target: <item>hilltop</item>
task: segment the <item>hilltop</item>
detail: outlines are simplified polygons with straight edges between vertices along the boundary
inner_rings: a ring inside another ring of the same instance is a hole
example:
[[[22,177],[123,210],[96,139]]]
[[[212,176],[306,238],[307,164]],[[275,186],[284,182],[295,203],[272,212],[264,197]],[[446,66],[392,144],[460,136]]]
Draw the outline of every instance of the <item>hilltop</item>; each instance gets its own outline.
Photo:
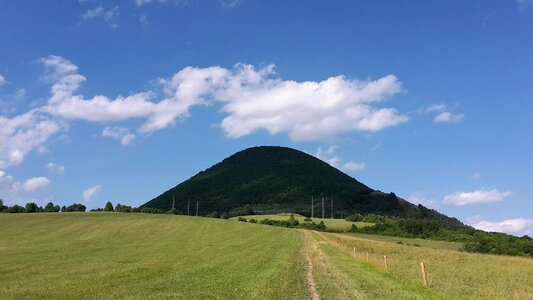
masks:
[[[325,200],[325,215],[330,218],[333,204],[333,217],[346,216],[353,213],[366,214],[377,214],[405,218],[417,218],[434,220],[458,227],[463,226],[459,221],[419,205],[418,206],[398,197],[393,193],[386,193],[373,189],[317,158],[306,153],[291,148],[274,146],[260,146],[246,149],[230,156],[220,162],[172,188],[141,206],[167,210],[171,209],[174,197],[176,210],[186,214],[190,202],[190,214],[195,213],[197,201],[199,205],[199,215],[206,215],[214,212],[239,214],[248,204],[255,212],[266,213],[294,212],[307,216],[311,215],[311,200],[314,196],[314,212],[316,217],[322,214],[322,196]]]

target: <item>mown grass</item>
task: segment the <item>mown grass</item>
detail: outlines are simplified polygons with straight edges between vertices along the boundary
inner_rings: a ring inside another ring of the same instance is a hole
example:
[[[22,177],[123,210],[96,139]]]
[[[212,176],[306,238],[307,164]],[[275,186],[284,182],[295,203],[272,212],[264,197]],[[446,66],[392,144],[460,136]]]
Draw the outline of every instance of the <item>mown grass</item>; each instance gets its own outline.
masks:
[[[223,220],[180,216],[163,215],[107,213],[63,213],[43,214],[0,214],[0,293],[2,299],[32,299],[55,298],[71,299],[90,298],[121,298],[142,299],[153,298],[208,299],[273,299],[280,298],[305,299],[309,297],[305,275],[306,270],[305,259],[301,253],[303,240],[300,233],[295,230]]]
[[[406,291],[412,284],[422,286],[421,268],[419,263],[424,262],[427,269],[430,290],[436,293],[430,297],[444,298],[477,299],[533,299],[533,259],[528,258],[479,254],[394,244],[394,243],[350,237],[344,234],[319,233],[317,240],[323,241],[324,253],[342,269],[349,282],[364,282],[372,276],[372,272],[360,272],[374,269],[384,272],[384,255],[387,256],[389,275],[406,282],[395,287]],[[366,262],[366,252],[368,252],[370,261]],[[353,255],[353,246],[356,250],[355,259]],[[402,297],[397,298],[418,298],[416,297]]]
[[[313,218],[312,221],[318,224],[319,222],[323,221],[327,228],[327,230],[335,231],[339,232],[344,231],[349,231],[353,223],[359,228],[373,225],[373,223],[361,222],[353,222],[347,221],[343,219],[325,218]],[[242,216],[248,220],[253,219],[260,221],[267,218],[273,220],[288,220],[291,214],[283,213],[284,214],[268,215],[254,215]],[[304,222],[305,216],[294,214],[294,216],[300,223]],[[231,219],[237,219],[236,217]]]
[[[359,233],[343,233],[348,236],[357,238],[377,241],[381,241],[399,244],[400,243],[405,245],[426,247],[429,248],[445,250],[458,250],[462,247],[462,243],[443,241],[432,240],[416,238],[407,238],[391,236],[380,235]]]

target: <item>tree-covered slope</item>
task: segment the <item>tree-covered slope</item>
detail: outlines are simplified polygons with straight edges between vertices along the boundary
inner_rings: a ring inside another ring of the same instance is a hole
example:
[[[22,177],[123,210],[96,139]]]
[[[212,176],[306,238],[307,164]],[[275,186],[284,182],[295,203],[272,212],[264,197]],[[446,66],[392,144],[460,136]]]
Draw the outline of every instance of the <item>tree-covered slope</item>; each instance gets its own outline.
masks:
[[[196,201],[199,205],[199,214],[204,215],[214,212],[230,212],[241,209],[246,205],[251,205],[255,211],[264,213],[293,212],[307,215],[311,215],[311,200],[314,196],[314,216],[322,216],[322,196],[325,200],[325,214],[328,218],[331,214],[331,205],[333,201],[333,213],[335,217],[356,213],[366,214],[371,213],[393,216],[434,219],[449,223],[456,223],[459,221],[447,217],[432,210],[411,204],[392,193],[384,193],[374,190],[326,163],[301,151],[284,147],[262,146],[245,149],[235,154],[206,170],[201,172],[143,205],[143,206],[167,210],[171,208],[174,196],[176,210],[185,214],[190,201],[190,214],[196,214]]]

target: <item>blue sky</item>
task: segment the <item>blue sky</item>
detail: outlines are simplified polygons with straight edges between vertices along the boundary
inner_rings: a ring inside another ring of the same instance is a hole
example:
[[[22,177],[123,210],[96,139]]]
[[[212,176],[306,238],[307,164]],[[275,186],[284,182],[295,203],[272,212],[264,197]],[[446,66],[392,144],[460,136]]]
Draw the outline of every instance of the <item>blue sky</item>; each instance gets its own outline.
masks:
[[[90,208],[102,207],[106,201],[137,206],[235,152],[255,145],[281,145],[303,150],[322,159],[372,187],[436,209],[479,228],[517,234],[533,234],[533,204],[531,200],[533,172],[533,0],[504,1],[254,1],[182,1],[146,0],[112,1],[83,0],[77,1],[3,1],[0,5],[0,196],[8,206],[34,201],[39,204],[84,202]]]

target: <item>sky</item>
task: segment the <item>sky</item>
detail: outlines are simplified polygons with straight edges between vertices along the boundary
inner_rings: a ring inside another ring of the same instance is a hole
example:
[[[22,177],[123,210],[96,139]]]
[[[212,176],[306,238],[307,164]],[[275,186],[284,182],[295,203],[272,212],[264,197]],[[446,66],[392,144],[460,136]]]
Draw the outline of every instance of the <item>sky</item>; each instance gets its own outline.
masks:
[[[95,0],[49,1],[0,1],[0,196],[6,206],[36,201],[38,205],[84,203],[89,209],[101,207],[107,202],[138,206],[239,150],[258,145],[280,145],[302,150],[323,160],[369,186],[430,207],[480,229],[505,232],[516,235],[533,234],[533,100],[533,1],[354,1],[146,0],[110,1]]]

